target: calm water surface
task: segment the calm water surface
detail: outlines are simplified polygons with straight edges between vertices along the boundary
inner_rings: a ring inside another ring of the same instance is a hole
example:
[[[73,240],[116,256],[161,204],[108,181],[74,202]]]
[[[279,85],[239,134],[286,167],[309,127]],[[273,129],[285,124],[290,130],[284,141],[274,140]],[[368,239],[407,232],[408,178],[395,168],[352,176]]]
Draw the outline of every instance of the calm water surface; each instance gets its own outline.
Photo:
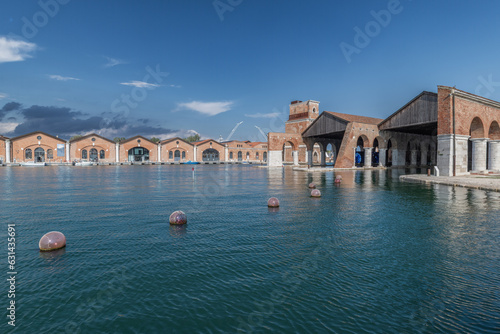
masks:
[[[345,181],[336,187],[333,173],[311,174],[284,169],[269,169],[244,166],[197,166],[194,177],[190,166],[126,166],[18,168],[0,168],[1,217],[0,246],[2,291],[0,301],[5,315],[9,300],[7,296],[7,223],[16,223],[17,245],[16,329],[12,331],[5,317],[0,326],[0,333],[197,333],[271,332],[294,333],[500,333],[500,193],[458,188],[399,183],[398,171],[349,171],[340,173]],[[67,238],[67,249],[54,253],[39,253],[38,246],[39,237],[51,230],[63,231]],[[168,223],[170,212],[184,210],[189,218],[186,227],[171,227]],[[320,199],[310,198],[307,184],[315,181],[323,195]],[[275,212],[268,209],[266,203],[271,195],[279,198],[282,206]]]

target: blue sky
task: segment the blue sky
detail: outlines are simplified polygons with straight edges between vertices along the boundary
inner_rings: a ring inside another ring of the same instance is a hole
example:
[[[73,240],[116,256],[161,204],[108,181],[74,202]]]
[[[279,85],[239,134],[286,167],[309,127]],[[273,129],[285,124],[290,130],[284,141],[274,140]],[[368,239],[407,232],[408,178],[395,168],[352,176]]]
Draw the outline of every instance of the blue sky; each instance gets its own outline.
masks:
[[[184,137],[197,131],[204,138],[226,138],[237,123],[243,121],[232,139],[265,140],[256,127],[265,131],[283,131],[290,100],[320,100],[320,109],[383,118],[388,116],[423,90],[436,91],[437,85],[448,85],[500,101],[499,45],[497,35],[500,30],[500,2],[492,0],[480,1],[340,1],[182,0],[146,1],[42,0],[38,1],[3,1],[0,7],[0,133],[10,137],[39,129],[63,137],[94,132],[110,137],[140,134],[165,138],[178,135]]]

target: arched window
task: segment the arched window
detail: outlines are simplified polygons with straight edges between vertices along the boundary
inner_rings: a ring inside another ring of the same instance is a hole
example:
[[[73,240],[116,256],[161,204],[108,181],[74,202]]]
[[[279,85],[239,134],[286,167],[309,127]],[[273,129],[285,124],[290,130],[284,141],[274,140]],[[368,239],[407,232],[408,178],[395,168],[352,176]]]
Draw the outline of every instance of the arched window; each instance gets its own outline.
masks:
[[[145,161],[149,161],[149,150],[145,148],[141,147],[134,147],[128,151],[128,161],[135,162]]]
[[[90,153],[90,157],[89,155],[91,161],[97,161],[98,159],[98,153],[97,149],[93,148],[92,148],[89,153]]]
[[[88,158],[88,154],[87,149],[86,151],[85,149],[81,151],[81,157],[82,159],[86,159]]]
[[[48,149],[47,152],[47,159],[53,159],[53,151],[52,149]]]
[[[100,159],[105,159],[105,152],[106,151],[102,150],[100,152]]]
[[[26,149],[25,152],[25,159],[32,159],[32,150],[30,149]]]
[[[219,161],[219,152],[216,150],[211,148],[204,151],[203,150],[202,156],[202,160],[205,161]]]
[[[266,161],[267,161],[267,152],[264,152],[263,155],[263,160]]]
[[[240,150],[238,153],[238,161],[242,161],[242,153]]]
[[[258,161],[259,157],[259,152],[256,152],[256,158]]]
[[[171,151],[169,151],[169,159],[173,159],[173,152]]]
[[[230,152],[230,158],[232,161],[233,157],[233,152]]]
[[[251,153],[247,152],[246,157],[247,160],[251,159],[250,158],[250,154]]]
[[[182,158],[184,161],[186,157],[186,153],[184,150],[182,153]]]

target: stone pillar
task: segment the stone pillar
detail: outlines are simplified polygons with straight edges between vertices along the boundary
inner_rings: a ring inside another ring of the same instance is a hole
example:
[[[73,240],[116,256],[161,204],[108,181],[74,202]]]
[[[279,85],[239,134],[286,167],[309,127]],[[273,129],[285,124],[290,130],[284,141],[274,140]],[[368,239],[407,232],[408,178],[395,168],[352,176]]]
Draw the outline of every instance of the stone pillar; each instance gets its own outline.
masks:
[[[158,159],[157,157],[158,162],[161,162],[162,161],[161,156],[161,145],[159,142],[157,145],[157,153]]]
[[[437,162],[436,164],[442,176],[453,176],[453,134],[437,135]],[[455,141],[456,149],[456,175],[462,175],[467,174],[468,150],[468,140],[469,136],[461,135],[455,135],[456,139]],[[435,155],[431,152],[431,161],[432,163]]]
[[[6,163],[11,163],[11,142],[8,138],[5,142],[6,148]]]
[[[387,150],[388,149],[380,149],[379,147],[379,165],[380,167],[384,167],[385,165]]]
[[[370,147],[366,147],[365,149],[364,147],[364,153],[365,157],[364,158],[364,167],[371,167],[372,165],[372,149],[374,149]]]
[[[392,166],[398,166],[399,161],[398,160],[399,156],[398,155],[398,150],[396,149],[392,149]]]
[[[488,139],[484,138],[477,139],[471,139],[472,143],[472,172],[476,173],[484,171],[487,169],[486,163],[487,149],[487,143]]]
[[[115,161],[116,163],[120,162],[119,157],[120,144],[117,142],[115,145]]]
[[[227,144],[226,143],[224,150],[225,148],[225,161],[229,161],[229,152]]]
[[[490,151],[489,158],[489,165],[488,169],[496,172],[500,171],[500,140],[493,140],[489,142],[489,153]]]
[[[197,146],[193,146],[193,162],[197,162]]]
[[[67,141],[65,145],[65,158],[66,162],[70,162],[71,161],[70,158],[70,141]],[[57,149],[56,150],[57,152]]]
[[[426,151],[421,151],[421,166],[426,167],[428,162],[427,160],[427,156],[428,152]]]
[[[321,166],[326,166],[326,161],[325,152],[326,154],[325,150],[322,149],[320,152],[322,153],[320,153],[321,157]]]
[[[282,151],[280,150],[276,150],[278,151],[269,151],[268,154],[268,166],[272,167],[275,166],[280,166],[280,168],[283,164],[282,157]]]
[[[411,150],[410,153],[410,166],[417,166],[417,159],[418,151],[416,150]]]
[[[297,150],[293,151],[292,150],[293,164],[296,166],[300,165],[299,164],[299,151]]]
[[[306,159],[306,161],[309,167],[312,167],[313,163],[313,151],[309,150],[307,150]]]

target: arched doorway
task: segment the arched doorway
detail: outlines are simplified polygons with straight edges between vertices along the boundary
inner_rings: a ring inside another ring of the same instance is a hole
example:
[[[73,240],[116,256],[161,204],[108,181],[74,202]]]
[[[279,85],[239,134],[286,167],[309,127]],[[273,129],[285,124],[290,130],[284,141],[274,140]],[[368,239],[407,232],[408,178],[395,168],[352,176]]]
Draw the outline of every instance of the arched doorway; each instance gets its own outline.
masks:
[[[248,151],[246,154],[246,160],[248,161],[250,158],[250,154]]]
[[[377,167],[379,164],[379,142],[377,138],[373,140],[374,141],[372,153],[372,165],[373,167]]]
[[[334,146],[330,143],[328,143],[326,147],[325,154],[326,164],[332,166],[333,166],[335,162],[336,154]]]
[[[133,162],[145,161],[149,161],[149,150],[143,147],[134,147],[128,151],[128,161]]]
[[[282,155],[282,159],[283,163],[293,163],[293,152],[295,149],[293,142],[287,141],[283,144]]]
[[[217,162],[219,161],[219,152],[216,150],[212,148],[211,148],[204,150],[202,154],[202,159],[203,161],[212,162],[214,161]]]
[[[475,140],[482,139],[485,137],[484,126],[482,121],[479,117],[475,117],[472,121],[470,127],[470,137],[468,141],[468,162],[467,171],[477,171],[486,169],[487,163],[482,160],[487,160],[487,152],[483,152],[479,149],[482,143],[478,141],[474,143]]]
[[[392,141],[389,139],[387,146],[386,161],[386,165],[387,167],[391,167],[393,164],[393,148]]]
[[[355,153],[355,166],[359,167],[363,167],[364,166],[365,156],[364,158],[365,153],[364,146],[364,141],[362,137],[359,137],[357,141]]]
[[[90,148],[89,154],[90,152],[89,157],[90,161],[97,162],[98,160],[98,153],[97,149],[93,148],[91,150]]]
[[[407,144],[405,158],[405,164],[406,166],[410,166],[411,164],[411,145],[409,141]]]
[[[81,152],[81,159],[84,160],[88,159],[88,151],[84,149]]]
[[[45,162],[45,152],[43,148],[39,147],[34,150],[35,162]]]
[[[178,160],[179,162],[181,158],[181,154],[179,150],[175,150],[174,155],[174,161],[178,162]]]
[[[241,163],[242,159],[242,152],[240,151],[238,151],[238,161],[240,161]]]
[[[267,152],[266,150],[263,154],[263,161],[266,162],[267,162]]]

